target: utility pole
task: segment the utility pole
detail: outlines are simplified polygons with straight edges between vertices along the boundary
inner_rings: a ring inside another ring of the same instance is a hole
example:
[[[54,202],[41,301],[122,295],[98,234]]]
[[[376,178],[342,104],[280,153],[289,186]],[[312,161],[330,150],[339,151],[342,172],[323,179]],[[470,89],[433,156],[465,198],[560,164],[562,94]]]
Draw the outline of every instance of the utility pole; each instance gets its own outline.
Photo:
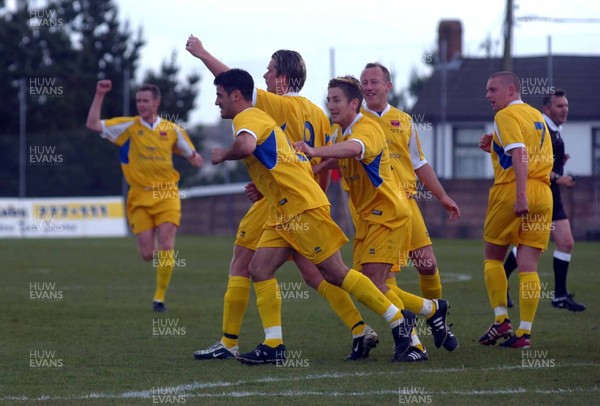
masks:
[[[26,133],[27,97],[26,90],[26,79],[22,77],[19,80],[19,150],[19,198],[26,198],[26,168],[27,156]]]
[[[504,26],[504,44],[503,67],[503,71],[512,71],[513,68],[512,63],[512,40],[513,18],[513,0],[507,0],[506,10],[506,14]]]

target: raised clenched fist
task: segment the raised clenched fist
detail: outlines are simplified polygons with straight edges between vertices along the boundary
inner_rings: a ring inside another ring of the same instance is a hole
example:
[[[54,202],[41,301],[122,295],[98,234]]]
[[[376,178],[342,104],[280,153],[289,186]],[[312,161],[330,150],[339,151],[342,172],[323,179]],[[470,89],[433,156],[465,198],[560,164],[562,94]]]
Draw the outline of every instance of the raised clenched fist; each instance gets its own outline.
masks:
[[[112,83],[111,80],[99,80],[97,84],[96,93],[104,95],[105,94],[111,91],[112,87]]]

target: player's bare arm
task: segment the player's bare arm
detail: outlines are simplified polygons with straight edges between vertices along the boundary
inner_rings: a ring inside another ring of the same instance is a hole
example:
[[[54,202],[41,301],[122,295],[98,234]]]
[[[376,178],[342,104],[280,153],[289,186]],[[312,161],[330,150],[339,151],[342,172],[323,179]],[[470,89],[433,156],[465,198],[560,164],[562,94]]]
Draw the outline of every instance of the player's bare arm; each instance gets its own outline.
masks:
[[[228,160],[239,160],[244,158],[251,154],[256,148],[256,140],[249,132],[242,131],[236,138],[233,144],[228,148],[216,148],[211,151],[211,162],[216,165]]]
[[[316,148],[311,147],[303,141],[295,142],[294,147],[298,150],[305,153],[308,156],[314,157],[342,159],[346,158],[350,158],[358,156],[362,153],[362,146],[357,142],[349,140],[333,145],[324,146]]]
[[[427,162],[426,164],[415,170],[415,172],[420,180],[434,195],[436,197],[449,213],[449,221],[455,221],[461,216],[459,207],[447,194],[432,168]]]
[[[112,87],[112,82],[109,80],[100,80],[97,84],[95,95],[89,110],[86,123],[86,127],[91,130],[98,132],[102,132],[102,126],[100,117],[103,101],[106,94],[111,91]]]
[[[230,68],[216,58],[205,49],[202,43],[199,38],[195,37],[194,35],[190,35],[186,43],[186,50],[191,54],[196,57],[202,60],[202,61],[215,77],[222,72],[230,70]]]
[[[195,167],[199,167],[203,166],[204,162],[202,156],[196,151],[195,150],[191,156],[187,158],[187,160],[191,165]]]

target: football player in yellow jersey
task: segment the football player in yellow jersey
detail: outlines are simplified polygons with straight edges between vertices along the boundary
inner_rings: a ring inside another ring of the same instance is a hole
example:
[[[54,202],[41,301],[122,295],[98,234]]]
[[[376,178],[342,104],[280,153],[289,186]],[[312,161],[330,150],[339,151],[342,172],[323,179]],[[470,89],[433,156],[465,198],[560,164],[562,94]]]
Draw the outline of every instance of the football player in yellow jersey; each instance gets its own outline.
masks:
[[[175,261],[174,246],[176,231],[180,223],[181,207],[178,187],[179,173],[173,168],[172,153],[176,152],[186,157],[192,166],[199,167],[204,163],[185,131],[174,123],[161,119],[157,114],[160,101],[160,92],[157,86],[149,84],[143,85],[136,93],[137,117],[123,117],[101,120],[101,110],[105,95],[112,89],[111,80],[100,80],[97,85],[95,96],[88,114],[86,126],[120,147],[121,166],[126,180],[130,187],[127,198],[127,215],[131,230],[136,236],[139,252],[144,261],[152,260],[157,269],[157,284],[153,302],[153,309],[157,312],[166,312],[165,296],[171,277]]]
[[[392,88],[391,75],[386,67],[378,63],[368,63],[361,74],[361,82],[364,98],[361,111],[365,116],[379,123],[385,133],[394,174],[398,179],[406,197],[412,213],[412,233],[407,254],[419,273],[419,281],[422,297],[429,299],[442,299],[442,286],[432,245],[424,220],[416,200],[417,190],[417,178],[426,186],[441,203],[449,213],[450,222],[460,218],[460,208],[447,194],[432,168],[426,160],[421,149],[418,133],[409,115],[388,104],[387,95]],[[390,272],[386,281],[391,290],[398,290],[394,274]],[[452,337],[444,341],[444,347],[451,350],[457,348]],[[395,292],[401,297],[400,292]]]
[[[501,346],[511,348],[529,348],[531,344],[531,330],[539,302],[541,286],[537,271],[540,255],[547,247],[550,235],[552,216],[552,199],[549,176],[553,163],[552,149],[550,135],[541,113],[521,100],[520,93],[520,79],[512,72],[503,71],[490,75],[486,87],[486,97],[496,114],[494,120],[495,133],[482,136],[479,148],[491,154],[494,171],[494,184],[490,190],[487,214],[484,229],[484,278],[489,299],[495,315],[495,321],[479,340],[481,345],[494,345],[501,338],[509,338]],[[519,294],[520,322],[518,330],[514,335],[507,311],[507,278],[502,264],[510,243],[517,246],[517,262],[519,269]]]
[[[306,80],[306,68],[303,60],[299,53],[289,50],[279,50],[273,54],[264,77],[268,90],[253,89],[251,104],[271,115],[292,141],[304,141],[313,147],[325,145],[330,126],[328,118],[320,108],[299,94]],[[267,199],[259,199],[249,210],[239,224],[230,271],[229,281],[224,300],[223,323],[223,335],[217,343],[207,349],[196,351],[193,356],[197,359],[233,358],[237,354],[241,327],[249,299],[250,282],[249,265],[263,230],[264,220],[268,215],[269,209]],[[327,282],[315,266],[296,252],[293,257],[306,283],[326,299],[332,308],[353,334],[352,352],[347,359],[358,360],[368,357],[369,351],[377,345],[378,337],[372,328],[364,323],[361,315],[348,294],[343,290]],[[215,76],[230,69],[207,51],[197,37],[189,36],[186,47],[189,52],[200,59]],[[318,176],[318,182],[324,190],[328,187],[329,171],[321,171]],[[317,164],[319,159],[314,158],[310,160],[311,165]]]
[[[334,124],[331,134],[336,144],[312,149],[308,144],[300,142],[296,144],[297,148],[309,156],[336,159],[349,189],[350,201],[356,230],[354,244],[354,268],[360,270],[399,308],[405,307],[413,312],[426,316],[431,327],[436,347],[440,347],[449,337],[449,329],[446,322],[448,304],[446,300],[440,299],[429,300],[401,291],[411,304],[399,297],[397,293],[386,284],[386,278],[393,265],[400,265],[402,253],[409,244],[411,232],[411,212],[406,198],[400,198],[400,185],[393,172],[385,136],[379,124],[360,113],[362,94],[360,82],[351,76],[333,79],[329,82],[327,102]],[[418,341],[411,346],[412,361],[427,360],[427,354],[418,347]],[[457,342],[447,346],[451,349],[458,347],[458,342],[452,334],[450,339]]]
[[[285,359],[285,347],[282,339],[281,300],[274,273],[295,250],[315,265],[326,280],[355,296],[359,301],[386,319],[390,325],[395,344],[392,361],[409,361],[405,358],[411,340],[410,335],[416,316],[410,311],[399,309],[386,298],[368,278],[344,265],[339,248],[349,240],[331,218],[327,197],[314,178],[311,167],[306,156],[295,151],[286,135],[268,114],[252,106],[253,79],[246,71],[233,69],[218,74],[214,82],[217,88],[216,104],[221,108],[221,117],[233,119],[235,142],[227,149],[217,148],[212,151],[211,160],[214,165],[229,160],[243,160],[256,187],[270,204],[271,216],[264,229],[249,267],[257,298],[257,305],[265,333],[265,341],[253,351],[237,356],[238,361],[251,364],[278,363]]]

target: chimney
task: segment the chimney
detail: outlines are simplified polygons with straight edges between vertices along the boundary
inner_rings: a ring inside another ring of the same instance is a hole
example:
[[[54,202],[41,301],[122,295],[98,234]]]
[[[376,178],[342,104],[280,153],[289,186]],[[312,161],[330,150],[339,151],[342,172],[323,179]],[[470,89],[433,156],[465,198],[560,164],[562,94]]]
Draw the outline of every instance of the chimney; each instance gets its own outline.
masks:
[[[442,41],[446,41],[446,62],[450,62],[454,59],[460,59],[462,56],[462,24],[460,20],[443,20],[439,22],[438,35],[438,49],[440,53],[443,48],[442,45]],[[440,62],[443,62],[441,54],[440,56]]]

